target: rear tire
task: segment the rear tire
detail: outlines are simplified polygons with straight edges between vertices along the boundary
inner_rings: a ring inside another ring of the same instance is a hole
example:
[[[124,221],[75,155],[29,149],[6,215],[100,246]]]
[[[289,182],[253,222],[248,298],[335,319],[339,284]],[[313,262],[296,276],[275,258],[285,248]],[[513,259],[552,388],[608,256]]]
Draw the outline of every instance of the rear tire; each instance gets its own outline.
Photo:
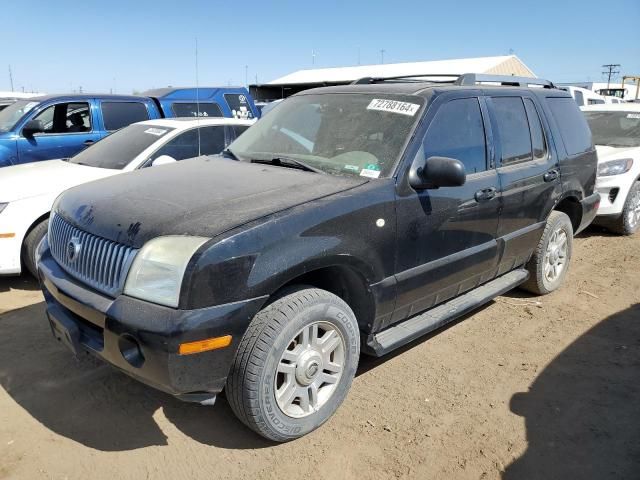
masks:
[[[355,315],[343,300],[327,291],[308,286],[290,290],[260,311],[251,322],[239,345],[226,383],[226,397],[236,416],[251,429],[269,440],[284,442],[303,436],[319,427],[333,415],[346,396],[356,372],[360,350],[359,330]]]
[[[640,182],[636,182],[632,187],[629,192],[626,199],[623,210],[622,215],[609,225],[609,229],[613,232],[622,235],[632,235],[637,232],[640,227]]]
[[[531,259],[526,267],[530,274],[529,279],[521,287],[529,292],[539,295],[545,295],[559,288],[565,278],[569,265],[572,252],[573,228],[569,217],[564,213],[557,211],[552,211],[547,221],[544,231]]]
[[[36,225],[27,235],[23,243],[22,254],[22,261],[27,270],[36,278],[38,278],[36,262],[35,261],[35,257],[38,246],[46,234],[48,227],[48,219],[45,219]]]

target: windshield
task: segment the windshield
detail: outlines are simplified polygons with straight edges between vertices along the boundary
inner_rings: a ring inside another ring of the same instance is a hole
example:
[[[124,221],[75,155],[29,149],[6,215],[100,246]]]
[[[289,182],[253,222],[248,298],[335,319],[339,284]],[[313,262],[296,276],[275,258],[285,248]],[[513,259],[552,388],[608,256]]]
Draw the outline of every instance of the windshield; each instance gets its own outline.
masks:
[[[346,175],[358,175],[373,178],[390,176],[418,118],[420,108],[425,101],[421,97],[380,94],[309,94],[289,98],[249,129],[230,146],[229,150],[241,160],[269,160],[282,157],[292,158],[327,173]]]
[[[592,132],[595,145],[600,145],[616,147],[640,147],[640,112],[615,112],[584,112]]]
[[[8,106],[0,111],[0,131],[10,131],[18,122],[23,116],[40,103],[36,101],[22,100],[24,101],[18,101]]]
[[[126,167],[134,158],[174,129],[167,127],[158,127],[145,124],[132,124],[108,136],[69,159],[69,162],[93,167],[120,170]]]

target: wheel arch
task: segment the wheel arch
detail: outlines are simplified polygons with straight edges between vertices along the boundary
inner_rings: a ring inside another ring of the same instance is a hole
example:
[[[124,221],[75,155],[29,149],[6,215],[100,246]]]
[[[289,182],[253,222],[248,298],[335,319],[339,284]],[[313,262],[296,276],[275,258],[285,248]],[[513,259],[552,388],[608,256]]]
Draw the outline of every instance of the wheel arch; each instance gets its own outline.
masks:
[[[366,274],[352,264],[342,263],[336,263],[315,268],[311,270],[293,275],[283,283],[270,295],[268,303],[275,301],[283,291],[296,285],[306,285],[325,290],[334,294],[346,302],[354,312],[361,331],[374,320],[376,308],[374,297],[370,288]]]
[[[578,196],[574,194],[568,194],[561,198],[554,208],[553,211],[559,211],[566,214],[571,221],[574,232],[578,230],[581,224],[583,212]]]

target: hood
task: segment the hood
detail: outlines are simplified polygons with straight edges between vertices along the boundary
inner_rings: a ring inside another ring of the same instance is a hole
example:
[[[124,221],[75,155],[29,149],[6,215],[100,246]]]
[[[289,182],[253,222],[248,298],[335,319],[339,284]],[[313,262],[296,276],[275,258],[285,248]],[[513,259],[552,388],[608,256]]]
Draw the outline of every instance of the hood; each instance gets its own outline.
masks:
[[[118,170],[102,169],[75,164],[60,160],[50,160],[0,168],[0,202],[9,202],[57,192],[61,192],[71,187],[93,180],[120,173]]]
[[[596,145],[596,149],[598,154],[598,159],[599,163],[610,160],[629,157],[633,157],[637,156],[640,152],[640,147],[616,147],[600,145]]]
[[[164,235],[194,235],[212,238],[235,227],[276,212],[366,183],[367,179],[356,177],[341,177],[261,164],[254,164],[213,157],[205,157],[123,174],[115,178],[96,181],[69,190],[61,196],[56,206],[56,212],[81,229],[110,240],[138,248],[150,239]]]

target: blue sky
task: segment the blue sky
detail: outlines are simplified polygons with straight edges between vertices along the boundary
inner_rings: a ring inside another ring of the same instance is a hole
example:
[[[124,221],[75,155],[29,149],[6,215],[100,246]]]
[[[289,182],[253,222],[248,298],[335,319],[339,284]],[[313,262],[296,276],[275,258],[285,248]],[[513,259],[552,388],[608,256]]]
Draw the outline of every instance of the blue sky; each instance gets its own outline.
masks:
[[[125,93],[154,87],[195,84],[195,37],[199,44],[199,76],[201,85],[244,84],[246,64],[249,82],[264,82],[299,69],[312,67],[312,50],[317,67],[354,65],[380,62],[382,48],[385,63],[508,54],[514,52],[539,76],[558,82],[584,80],[601,81],[602,63],[622,63],[622,73],[640,74],[640,0],[618,0],[614,2],[561,0],[529,2],[499,1],[398,2],[378,1],[343,2],[330,0],[312,2],[293,1],[253,2],[114,0],[101,1],[33,0],[26,2],[4,2],[0,38],[0,90],[10,89],[8,68],[11,64],[15,89],[57,92],[76,90]]]

